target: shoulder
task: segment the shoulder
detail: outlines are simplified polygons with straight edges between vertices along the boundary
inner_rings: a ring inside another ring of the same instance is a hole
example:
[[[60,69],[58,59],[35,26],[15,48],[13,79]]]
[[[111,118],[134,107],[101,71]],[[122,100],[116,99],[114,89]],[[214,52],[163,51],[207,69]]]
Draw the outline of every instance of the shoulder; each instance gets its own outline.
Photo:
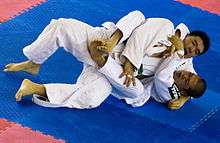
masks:
[[[174,30],[174,26],[172,22],[168,19],[164,18],[147,18],[144,22],[135,29],[132,34],[136,36],[141,36],[141,37],[146,34],[153,34],[158,33],[158,31],[165,33],[167,33],[164,31],[168,31],[169,34],[173,32]]]

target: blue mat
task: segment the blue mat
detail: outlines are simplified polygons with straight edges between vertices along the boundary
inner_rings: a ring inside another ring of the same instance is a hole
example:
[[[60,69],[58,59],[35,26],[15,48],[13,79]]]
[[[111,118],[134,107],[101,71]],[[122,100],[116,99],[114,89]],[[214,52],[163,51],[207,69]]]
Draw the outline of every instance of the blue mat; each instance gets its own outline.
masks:
[[[194,60],[196,70],[208,81],[208,90],[205,96],[197,100],[193,100],[189,102],[179,111],[171,111],[162,105],[152,100],[142,107],[138,108],[133,108],[118,100],[112,97],[108,98],[99,108],[91,110],[82,110],[59,108],[61,109],[50,109],[39,107],[33,104],[30,98],[26,98],[19,104],[15,102],[14,96],[21,82],[25,78],[29,78],[36,82],[45,83],[53,82],[68,83],[74,83],[82,68],[82,64],[61,49],[43,65],[40,74],[35,77],[23,73],[9,74],[0,72],[0,82],[1,88],[0,95],[0,117],[6,118],[32,128],[65,140],[72,143],[85,143],[140,142],[219,142],[220,136],[219,124],[220,114],[220,91],[219,87],[220,83],[220,74],[219,70],[220,52],[218,48],[220,36],[220,31],[219,26],[220,20],[220,16],[215,15],[171,0],[158,0],[150,1],[144,0],[134,1],[130,0],[122,1],[113,0],[104,2],[100,0],[82,0],[58,0],[49,0],[49,1],[7,22],[0,25],[0,65],[2,70],[6,63],[22,61],[26,59],[22,53],[22,48],[36,39],[39,34],[52,18],[57,18],[61,17],[68,18],[76,18],[92,25],[97,26],[106,21],[111,21],[115,22],[124,15],[133,10],[139,10],[143,12],[146,17],[164,17],[173,21],[176,25],[181,22],[186,23],[192,31],[197,29],[205,31],[210,35],[212,43],[211,48],[206,55],[199,57]]]

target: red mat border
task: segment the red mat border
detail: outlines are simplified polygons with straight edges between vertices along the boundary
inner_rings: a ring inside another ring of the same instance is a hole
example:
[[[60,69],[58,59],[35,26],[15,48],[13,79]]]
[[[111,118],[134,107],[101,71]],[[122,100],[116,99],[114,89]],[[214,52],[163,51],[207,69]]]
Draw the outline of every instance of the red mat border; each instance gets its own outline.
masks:
[[[20,15],[25,12],[26,12],[35,7],[43,3],[49,1],[47,0],[40,0],[35,3],[29,6],[23,7],[22,7],[18,10],[17,11],[17,12],[12,13],[14,14],[9,14],[4,16],[0,16],[0,23],[1,23],[5,22],[15,17]]]
[[[3,143],[36,143],[36,140],[40,141],[42,143],[63,143],[66,141],[59,139],[55,139],[53,136],[44,134],[43,133],[39,131],[35,131],[30,128],[26,127],[24,127],[20,124],[18,124],[14,122],[9,121],[3,118],[0,118],[0,142]]]
[[[183,4],[190,5],[190,6],[195,7],[207,12],[218,15],[219,17],[220,15],[220,0],[175,0],[173,1],[179,2]]]

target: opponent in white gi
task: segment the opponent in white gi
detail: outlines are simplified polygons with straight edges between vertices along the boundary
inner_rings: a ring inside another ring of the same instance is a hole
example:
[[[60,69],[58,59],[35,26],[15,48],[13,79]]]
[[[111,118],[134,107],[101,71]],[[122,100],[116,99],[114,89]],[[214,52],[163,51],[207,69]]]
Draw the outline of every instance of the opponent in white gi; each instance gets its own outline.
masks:
[[[169,108],[174,109],[178,109],[184,105],[184,104],[190,97],[197,98],[203,95],[207,88],[205,80],[203,79],[195,73],[194,72],[193,74],[194,70],[192,71],[191,67],[188,67],[183,64],[185,64],[182,59],[177,58],[174,56],[172,56],[163,61],[163,62],[158,68],[154,77],[154,79],[152,83],[148,86],[148,90],[150,90],[151,94],[151,95],[156,101],[167,104]]]
[[[176,55],[167,58],[160,64],[156,70],[154,75],[150,77],[147,77],[140,79],[144,87],[143,93],[139,94],[140,93],[130,95],[125,93],[126,88],[121,88],[122,82],[118,80],[117,75],[122,71],[118,63],[110,56],[109,57],[106,63],[99,71],[105,75],[113,86],[113,90],[111,94],[120,99],[124,99],[127,103],[134,107],[139,107],[146,103],[150,97],[154,98],[156,101],[167,104],[169,108],[174,109],[178,109],[183,106],[186,101],[191,97],[197,98],[203,95],[206,89],[206,82],[199,76],[197,74],[191,64],[188,63],[188,59],[181,59]]]
[[[36,40],[30,45],[24,48],[23,51],[24,55],[30,60],[20,63],[14,64],[7,64],[4,71],[24,71],[33,74],[37,74],[39,70],[41,64],[43,64],[59,47],[63,47],[67,52],[69,52],[79,60],[79,61],[84,63],[83,71],[78,79],[76,84],[46,84],[42,85],[34,83],[29,80],[25,79],[22,84],[16,95],[16,100],[20,101],[23,96],[31,94],[36,94],[44,96],[47,96],[51,104],[55,106],[64,107],[77,108],[81,109],[84,108],[93,108],[98,106],[110,95],[111,91],[111,86],[105,76],[98,72],[95,62],[91,59],[88,48],[91,41],[101,38],[102,39],[108,39],[108,45],[115,47],[116,43],[118,47],[123,46],[122,42],[130,36],[131,32],[145,20],[144,16],[140,11],[135,11],[130,13],[126,16],[119,20],[116,25],[110,22],[104,23],[104,27],[93,27],[89,25],[74,19],[66,19],[52,20],[50,24],[46,27]],[[139,92],[143,92],[143,86],[138,86],[136,87],[130,87],[132,88],[136,88],[135,92],[127,90],[125,91],[131,95],[135,93],[136,94]],[[138,80],[136,84],[142,85]],[[113,39],[120,39],[120,41],[116,41]]]
[[[193,66],[191,57],[205,53],[209,46],[208,36],[204,33],[199,31],[193,32],[189,34],[188,28],[183,24],[178,25],[175,31],[173,24],[169,20],[161,18],[149,18],[143,24],[136,28],[132,34],[129,38],[125,48],[121,52],[119,49],[118,53],[114,52],[114,57],[117,61],[122,62],[123,66],[123,71],[121,75],[125,75],[126,79],[124,83],[128,86],[135,81],[135,69],[138,69],[142,63],[143,70],[142,75],[138,75],[139,78],[143,78],[153,76],[158,68],[165,58],[161,58],[164,56],[169,56],[173,53],[176,53],[179,57],[176,65],[180,64],[186,68],[186,70],[195,73]],[[140,106],[144,104],[150,97],[150,92],[148,92],[152,90],[146,90],[151,87],[149,87],[149,78],[144,80],[146,82],[143,82],[145,89],[143,94],[133,96],[132,98],[129,94],[123,94],[125,90],[121,88],[121,82],[118,81],[117,75],[119,75],[116,70],[112,70],[117,63],[110,56],[105,64],[99,64],[104,65],[99,71],[105,75],[113,86],[118,90],[115,91],[124,91],[116,94],[113,92],[112,94],[120,99],[125,99],[127,103],[133,106]],[[176,35],[180,37],[174,37],[168,38],[169,35]],[[171,49],[173,45],[177,48],[173,50]],[[98,63],[101,62],[95,59],[93,59]]]

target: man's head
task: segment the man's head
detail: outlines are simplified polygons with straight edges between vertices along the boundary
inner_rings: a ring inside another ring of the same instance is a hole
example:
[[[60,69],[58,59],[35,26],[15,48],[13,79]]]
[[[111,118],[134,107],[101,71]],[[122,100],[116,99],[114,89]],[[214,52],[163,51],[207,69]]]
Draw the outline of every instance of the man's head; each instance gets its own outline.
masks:
[[[209,49],[210,45],[210,41],[208,35],[205,33],[201,31],[192,31],[191,33],[187,35],[185,39],[183,40],[184,48],[185,55],[183,56],[186,58],[190,58],[197,55],[201,55],[205,53]]]
[[[205,92],[207,88],[207,85],[204,79],[197,75],[187,71],[182,70],[180,71],[175,71],[174,74],[174,79],[177,86],[180,90],[180,91],[185,92],[188,96],[192,97],[197,98],[203,95]]]

